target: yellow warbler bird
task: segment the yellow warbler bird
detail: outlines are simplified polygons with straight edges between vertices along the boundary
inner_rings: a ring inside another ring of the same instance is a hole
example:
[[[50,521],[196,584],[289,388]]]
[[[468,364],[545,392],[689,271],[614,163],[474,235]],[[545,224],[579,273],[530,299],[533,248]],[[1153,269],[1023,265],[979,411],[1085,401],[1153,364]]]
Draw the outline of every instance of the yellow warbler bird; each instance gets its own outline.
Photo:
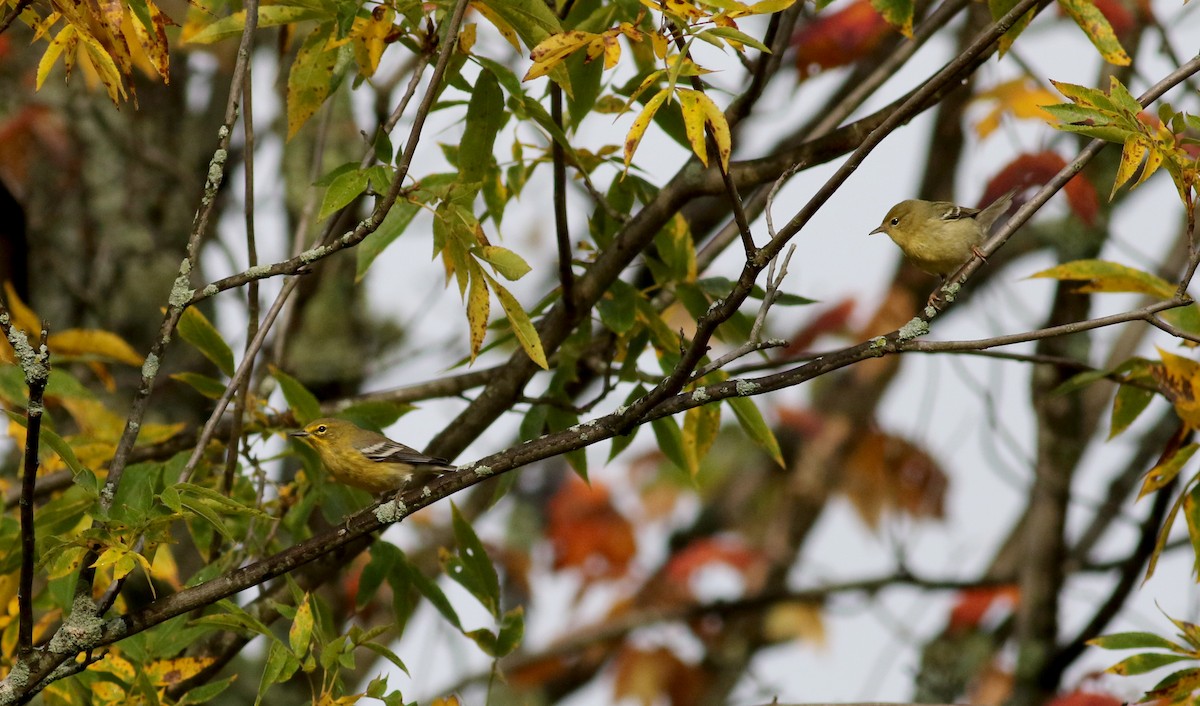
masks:
[[[973,255],[983,257],[978,248],[987,238],[991,227],[1008,209],[1012,202],[1015,189],[998,198],[984,209],[975,209],[959,206],[950,202],[915,200],[902,201],[891,208],[880,226],[870,233],[885,233],[898,245],[908,260],[923,271],[945,278],[957,270]]]
[[[331,418],[322,418],[311,422],[302,429],[289,434],[305,443],[315,451],[326,468],[337,481],[377,494],[405,487],[415,480],[423,484],[457,468],[444,459],[429,456],[378,433],[364,429],[348,421]]]

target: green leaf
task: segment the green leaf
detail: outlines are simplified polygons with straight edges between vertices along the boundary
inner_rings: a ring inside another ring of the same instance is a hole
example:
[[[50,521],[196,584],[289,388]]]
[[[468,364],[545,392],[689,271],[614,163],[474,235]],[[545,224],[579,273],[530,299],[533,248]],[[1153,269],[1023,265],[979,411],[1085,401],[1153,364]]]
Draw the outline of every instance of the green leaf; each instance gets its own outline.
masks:
[[[479,74],[472,92],[466,115],[466,125],[459,151],[460,157],[459,169],[461,180],[467,183],[481,182],[486,168],[494,162],[493,148],[496,135],[508,118],[508,113],[504,108],[504,96],[497,79],[491,71],[483,70]]]
[[[224,521],[209,505],[202,501],[198,500],[189,500],[181,496],[180,501],[181,506],[195,515],[203,519],[228,540],[235,541],[235,537]]]
[[[517,606],[504,614],[495,644],[495,653],[496,658],[502,658],[512,653],[520,644],[523,639],[524,631],[524,615],[522,606]]]
[[[381,129],[378,133],[373,146],[376,160],[382,164],[387,165],[391,163],[395,153],[389,134]]]
[[[1180,649],[1178,645],[1156,634],[1145,632],[1126,632],[1102,636],[1088,641],[1088,645],[1110,650],[1158,648],[1176,651]]]
[[[1200,566],[1200,484],[1193,484],[1183,498],[1183,511],[1195,559],[1193,567],[1195,573]]]
[[[326,189],[318,216],[318,220],[324,220],[352,202],[364,192],[367,186],[368,175],[365,170],[356,169],[337,175]]]
[[[169,374],[170,378],[189,386],[206,398],[215,400],[220,398],[224,393],[226,384],[213,378],[198,373],[188,372]]]
[[[397,200],[382,221],[376,231],[363,240],[356,248],[356,282],[361,281],[374,260],[394,241],[405,232],[420,208],[419,204]]]
[[[552,34],[564,31],[556,16],[543,0],[481,0],[480,4],[484,5],[510,25],[530,50]]]
[[[321,416],[320,406],[315,396],[309,391],[296,379],[274,366],[270,366],[270,373],[279,383],[285,398],[299,424],[304,425]]]
[[[221,372],[227,376],[231,376],[235,373],[234,355],[231,349],[217,330],[197,307],[188,307],[182,314],[178,323],[177,330],[182,338],[200,352],[203,356],[216,365]]]
[[[603,324],[613,332],[619,334],[625,334],[631,331],[636,321],[637,301],[641,296],[637,289],[622,280],[614,280],[597,305],[597,309]]]
[[[717,27],[702,31],[699,35],[706,35],[718,37],[749,46],[761,52],[770,53],[770,49],[767,46],[757,39],[732,27]],[[911,14],[910,16],[910,33],[911,31]]]
[[[406,666],[396,653],[385,646],[373,641],[361,642],[361,646],[377,654],[390,662],[407,674],[409,673]]]
[[[683,436],[679,426],[672,417],[663,417],[652,421],[651,426],[655,434],[659,448],[670,461],[679,468],[694,478],[698,470],[694,463],[694,459],[687,454],[684,448]]]
[[[720,428],[721,408],[720,404],[707,404],[689,409],[685,414],[683,429],[683,436],[684,448],[689,457],[689,463],[693,465],[698,469],[714,443]]]
[[[913,0],[871,0],[871,4],[887,22],[901,32],[905,37],[912,38],[914,4]]]
[[[416,408],[412,404],[401,402],[393,402],[381,400],[363,402],[346,407],[338,412],[338,417],[352,421],[365,428],[383,429],[392,425],[402,416]]]
[[[460,620],[455,610],[439,586],[416,567],[401,552],[399,566],[404,570],[409,581],[443,616],[450,624],[461,631],[462,627]]]
[[[1154,398],[1155,393],[1149,390],[1132,385],[1121,385],[1115,395],[1111,418],[1111,423],[1109,439],[1115,438],[1129,427]]]
[[[453,528],[459,553],[450,563],[448,570],[450,577],[459,583],[476,597],[496,618],[500,618],[500,591],[498,577],[482,543],[471,526],[461,514],[456,505],[451,503]]]
[[[1001,56],[1005,54],[1015,41],[1033,19],[1035,10],[1031,8],[1028,12],[1023,14],[1001,38],[999,47]],[[988,0],[989,9],[993,20],[998,20],[1012,10],[1017,5],[1017,0]]]
[[[1144,653],[1132,656],[1110,667],[1106,671],[1110,673],[1125,676],[1141,674],[1184,660],[1193,660],[1194,656],[1186,655],[1155,653]]]
[[[741,426],[748,436],[766,452],[779,466],[783,467],[784,463],[780,447],[772,431],[765,421],[757,407],[751,399],[737,397],[726,400],[733,410]]]
[[[298,659],[290,652],[286,646],[279,642],[272,642],[269,647],[268,654],[260,682],[256,704],[260,702],[265,694],[273,684],[285,681],[291,677],[299,668],[300,664]]]
[[[238,676],[235,674],[223,679],[211,682],[195,688],[190,689],[176,702],[176,706],[197,706],[211,702],[231,685]]]
[[[585,52],[579,52],[565,61],[573,90],[567,104],[571,127],[576,128],[591,114],[601,90],[604,62],[600,60],[585,62]]]
[[[483,246],[479,249],[480,257],[493,266],[499,274],[509,281],[517,281],[531,270],[526,261],[518,254],[504,247],[490,246]]]

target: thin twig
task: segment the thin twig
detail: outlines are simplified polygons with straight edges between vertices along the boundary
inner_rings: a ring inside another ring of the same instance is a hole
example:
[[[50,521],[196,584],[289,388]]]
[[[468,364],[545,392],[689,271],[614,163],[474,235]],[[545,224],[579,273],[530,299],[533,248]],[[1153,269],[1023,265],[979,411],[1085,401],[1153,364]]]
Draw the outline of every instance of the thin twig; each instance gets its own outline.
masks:
[[[26,8],[32,4],[32,0],[20,0],[0,22],[0,34],[7,30]]]
[[[26,436],[20,498],[21,563],[17,597],[19,610],[18,641],[18,653],[24,657],[33,651],[33,578],[36,561],[36,534],[33,509],[37,473],[41,423],[44,409],[43,396],[47,385],[50,368],[50,358],[47,344],[48,332],[46,323],[42,324],[39,344],[35,350],[26,334],[14,325],[5,305],[0,304],[0,330],[13,348],[24,377],[29,397],[26,407]]]
[[[572,267],[572,258],[570,232],[567,210],[565,150],[558,140],[552,140],[551,145],[553,168],[553,200],[559,276],[562,300],[570,312],[574,306],[574,273]],[[560,129],[565,130],[562,105],[563,100],[562,89],[556,82],[551,82],[551,119]]]

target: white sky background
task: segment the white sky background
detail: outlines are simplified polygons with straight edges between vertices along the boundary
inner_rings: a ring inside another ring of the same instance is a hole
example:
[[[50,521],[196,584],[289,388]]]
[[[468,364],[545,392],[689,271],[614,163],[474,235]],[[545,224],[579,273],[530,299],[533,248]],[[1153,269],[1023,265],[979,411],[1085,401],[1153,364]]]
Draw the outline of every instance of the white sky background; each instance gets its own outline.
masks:
[[[986,564],[1021,508],[1033,453],[1033,423],[1028,410],[1028,365],[973,358],[913,355],[879,409],[881,427],[916,441],[932,452],[951,476],[945,523],[888,520],[877,535],[864,526],[845,500],[834,500],[806,545],[794,583],[805,586],[877,576],[893,570],[899,552],[919,576],[970,579]],[[826,613],[827,645],[795,643],[774,647],[755,660],[731,703],[787,701],[908,700],[919,656],[913,648],[941,629],[954,596],[897,587],[871,599],[853,596],[833,600]],[[854,296],[858,323],[868,319],[891,279],[899,252],[887,238],[866,236],[893,203],[913,196],[923,168],[930,112],[886,139],[800,234],[784,290],[829,303]],[[445,288],[440,263],[432,263],[428,220],[419,220],[375,262],[366,282],[371,308],[410,327],[411,339],[426,341],[423,351],[369,380],[370,389],[385,389],[436,377],[466,352],[467,326],[456,287]],[[1054,263],[1045,254],[1015,264],[968,306],[935,321],[929,338],[950,340],[1014,332],[1039,327],[1053,283],[1021,279]],[[423,607],[395,649],[417,679],[396,672],[388,680],[410,699],[431,697],[466,674],[487,669],[486,657]],[[535,269],[511,288],[527,307],[555,276],[548,166],[542,168],[503,223],[501,237],[486,223],[489,236],[524,256]],[[1154,176],[1117,215],[1113,233],[1123,246],[1106,248],[1105,257],[1144,268],[1130,253],[1157,254],[1178,230],[1180,206],[1165,172]],[[526,645],[534,649],[603,614],[614,591],[601,589],[578,606],[570,604],[578,580],[548,573],[549,556],[535,556],[535,598],[529,607]],[[1100,61],[1078,29],[1042,16],[1017,43],[1017,52],[1042,78],[1093,85]],[[1164,561],[1109,632],[1133,629],[1170,633],[1156,605],[1175,618],[1197,619],[1197,594],[1190,576],[1190,561],[1183,555]],[[773,82],[734,157],[752,157],[826,95],[841,77],[835,72],[796,86],[785,78]],[[1039,149],[1055,136],[1045,125],[1008,123],[983,144],[971,143],[959,179],[959,202],[974,206],[988,178],[1015,154]],[[278,163],[281,144],[260,139],[257,163],[260,262],[284,258],[279,213]],[[1086,499],[1102,498],[1110,471],[1120,466],[1129,449],[1120,440],[1094,447],[1080,467],[1070,525],[1077,532],[1091,518]],[[951,57],[950,33],[943,29],[859,114],[865,114],[915,86]],[[464,407],[462,401],[426,402],[389,431],[391,436],[420,448]],[[417,175],[446,169],[436,142],[458,142],[462,111],[433,114],[411,172]],[[661,185],[689,155],[652,127],[634,161]],[[1073,579],[1063,604],[1065,632],[1071,635],[1108,593],[1109,581],[1091,577]],[[1200,5],[1158,0],[1155,11],[1186,58],[1200,35]],[[775,200],[775,223],[785,223],[841,162],[797,174]],[[577,143],[592,149],[622,142],[633,116],[599,116],[586,119]],[[606,469],[607,443],[591,449],[591,478],[614,486],[623,511],[636,504],[619,462]],[[274,55],[255,63],[255,112],[260,125],[274,118]],[[513,415],[498,422],[457,460],[464,463],[507,446],[520,419]],[[1155,51],[1155,38],[1137,56],[1141,78],[1130,86],[1135,96],[1173,68]],[[219,324],[240,351],[242,306],[227,295],[218,298]],[[639,538],[641,568],[658,566],[667,527],[659,524]],[[699,654],[683,631],[664,627],[637,639],[672,644],[686,660]],[[1068,675],[1066,685],[1125,656],[1091,650]],[[817,308],[773,310],[773,335],[788,335]],[[233,207],[219,227],[231,250],[244,259],[241,216]],[[756,399],[769,417],[775,405],[803,405],[809,393],[801,386]],[[1016,76],[1016,65],[992,59],[979,73],[981,88]],[[1112,691],[1133,698],[1162,674],[1104,682]],[[589,202],[577,192],[571,199],[574,241],[585,237]],[[601,680],[567,702],[581,705],[610,703],[610,686]],[[706,592],[736,596],[737,582],[715,568]],[[480,42],[502,57],[510,51],[478,16]],[[732,247],[711,273],[737,276],[740,248]],[[205,274],[214,279],[231,271],[228,259],[208,251]],[[1094,316],[1127,308],[1129,297],[1099,296]],[[484,537],[500,535],[503,518],[488,517],[476,527]],[[443,581],[467,623],[471,598]],[[742,73],[730,58],[731,74],[708,77],[717,85],[741,82]],[[653,447],[653,434],[642,433],[624,457]],[[496,154],[507,155],[513,128],[511,121],[497,141]],[[1198,111],[1177,89],[1166,97],[1176,108]],[[392,528],[387,537],[403,546],[411,539],[407,528]],[[279,290],[277,280],[262,283],[265,303]],[[403,120],[392,135],[399,148],[410,125]],[[241,171],[225,184],[240,199]],[[1003,436],[988,424],[988,406],[1003,427]],[[766,241],[765,224],[753,223],[757,241]],[[722,60],[710,52],[699,61],[714,66]],[[503,356],[484,356],[476,365],[491,365]],[[596,178],[602,185],[613,171],[603,167]],[[1111,553],[1126,552],[1129,544],[1112,544]],[[680,523],[697,508],[684,506]],[[1061,194],[1050,207],[1062,211]],[[1116,329],[1096,336],[1110,341]],[[756,34],[754,21],[741,27]]]
[[[845,500],[834,500],[806,545],[794,583],[808,587],[892,572],[898,552],[920,576],[969,579],[985,566],[1021,508],[1031,471],[1033,424],[1028,407],[1028,365],[964,357],[910,356],[879,410],[881,427],[919,442],[933,453],[951,477],[945,523],[888,520],[877,535],[864,526]],[[755,660],[732,700],[737,705],[781,701],[909,700],[919,655],[914,648],[943,627],[953,596],[897,587],[871,599],[853,595],[832,601],[826,613],[827,645],[795,643],[774,647]],[[912,197],[922,172],[931,112],[886,139],[800,234],[784,290],[830,303],[854,296],[858,323],[867,320],[890,282],[899,252],[887,238],[866,236],[893,202]],[[401,323],[426,347],[370,380],[370,389],[384,389],[436,377],[466,351],[466,323],[458,293],[444,285],[440,263],[432,263],[428,222],[419,220],[376,261],[366,281],[371,307]],[[1054,263],[1044,254],[1014,264],[969,306],[935,321],[930,339],[974,338],[1036,328],[1045,312],[1053,283],[1021,279]],[[419,611],[396,650],[417,679],[396,672],[388,680],[409,698],[429,698],[467,674],[487,670],[488,659],[426,607]],[[535,271],[510,287],[527,307],[555,276],[549,169],[543,167],[505,219],[500,236],[486,223],[489,236],[526,257]],[[578,578],[549,573],[550,556],[535,555],[534,602],[528,609],[526,646],[535,649],[603,615],[617,588],[595,590],[579,605],[572,605]],[[1129,252],[1158,253],[1177,231],[1180,207],[1165,172],[1155,177],[1119,213],[1113,232],[1127,247],[1109,247],[1104,256],[1144,268]],[[1041,17],[1016,46],[1038,77],[1091,85],[1096,79],[1100,59],[1081,32],[1066,23]],[[1175,618],[1196,619],[1196,597],[1188,562],[1183,556],[1165,561],[1111,630],[1169,631],[1154,602]],[[836,86],[841,73],[835,72],[796,86],[786,79],[773,82],[734,156],[753,157]],[[1057,135],[1045,125],[1008,122],[984,143],[972,142],[959,177],[958,201],[974,206],[989,178],[1016,153],[1041,150]],[[1101,498],[1111,469],[1119,467],[1127,452],[1120,440],[1094,448],[1079,471],[1072,529],[1084,527],[1092,514],[1085,500]],[[950,33],[943,30],[858,113],[867,113],[920,83],[951,57]],[[388,432],[420,448],[464,407],[462,401],[427,401]],[[447,169],[436,142],[456,143],[462,129],[462,110],[433,114],[411,172],[417,175]],[[689,155],[652,127],[634,160],[654,183],[663,183]],[[1065,633],[1072,634],[1108,591],[1109,580],[1091,577],[1072,580],[1063,604]],[[775,200],[775,223],[785,223],[841,160],[797,174]],[[621,142],[633,116],[587,118],[576,142],[593,150]],[[1196,7],[1165,0],[1155,4],[1159,17],[1175,39],[1200,36]],[[603,469],[607,444],[591,449],[591,478],[614,485],[623,511],[637,506],[619,463]],[[496,424],[457,460],[463,463],[506,447],[520,418],[514,414]],[[274,58],[256,63],[256,118],[263,124],[276,112],[271,87]],[[638,636],[639,643],[674,645],[686,660],[700,655],[685,631],[665,626]],[[1140,79],[1129,86],[1135,95],[1173,68],[1147,46],[1138,55]],[[277,200],[276,176],[269,165],[279,158],[279,144],[260,143],[258,194]],[[276,217],[259,203],[262,261],[282,257]],[[667,526],[657,525],[640,538],[638,563],[644,570],[659,565]],[[786,336],[817,310],[780,308],[772,312],[773,334]],[[1068,676],[1067,685],[1125,655],[1089,651]],[[985,88],[1018,75],[1015,64],[992,60],[979,73],[979,86]],[[757,399],[768,415],[774,405],[803,405],[809,393],[801,386]],[[567,701],[579,705],[611,702],[610,683],[602,679]],[[574,241],[584,237],[590,204],[578,191],[571,196]],[[1134,697],[1161,675],[1145,679],[1105,680],[1114,693]],[[716,567],[706,592],[737,596],[737,580]],[[221,229],[234,251],[240,249],[241,218],[233,208]],[[223,327],[235,341],[241,306],[225,297]],[[481,43],[503,57],[510,51],[478,17]],[[740,247],[721,257],[712,273],[737,276]],[[1130,297],[1098,297],[1096,316],[1129,306]],[[465,593],[442,581],[469,625],[472,601]],[[504,519],[493,515],[478,524],[481,535],[501,536]],[[514,133],[511,122],[497,140],[496,155],[506,156]],[[718,86],[741,81],[740,68],[708,77]],[[653,434],[641,434],[626,457],[653,446]],[[412,538],[407,528],[393,528],[387,538],[406,546]],[[1196,111],[1176,91],[1167,97],[1175,106]],[[409,127],[403,120],[392,135],[399,148]],[[224,274],[228,264],[208,261],[208,275]],[[709,51],[700,63],[720,66],[722,59]],[[753,226],[759,243],[767,238],[761,218]],[[595,178],[603,185],[614,170],[604,167]],[[477,365],[490,365],[503,357],[483,356]],[[1061,194],[1048,211],[1064,211]],[[1003,429],[990,427],[988,407]],[[681,524],[697,508],[684,506]],[[1127,544],[1113,544],[1112,552],[1127,552]],[[743,22],[743,29],[755,34],[755,22]],[[1109,341],[1116,330],[1096,336]],[[543,88],[526,86],[535,97]]]

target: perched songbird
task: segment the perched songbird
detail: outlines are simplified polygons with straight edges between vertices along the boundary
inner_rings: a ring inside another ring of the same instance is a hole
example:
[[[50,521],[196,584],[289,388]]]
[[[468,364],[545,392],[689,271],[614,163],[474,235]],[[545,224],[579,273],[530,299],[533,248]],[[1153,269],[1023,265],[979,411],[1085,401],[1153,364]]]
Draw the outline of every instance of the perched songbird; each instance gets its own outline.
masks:
[[[886,233],[900,248],[908,260],[923,271],[945,278],[956,271],[973,255],[983,257],[978,248],[986,239],[994,222],[1007,211],[1012,202],[1016,190],[1011,190],[981,210],[962,207],[949,202],[914,200],[902,201],[891,208],[880,226],[870,233]]]
[[[378,494],[408,485],[414,480],[424,483],[457,468],[444,459],[428,456],[410,447],[392,440],[381,434],[361,428],[348,421],[331,418],[322,418],[311,422],[302,429],[288,434],[299,439],[315,450],[324,465],[337,481]]]

